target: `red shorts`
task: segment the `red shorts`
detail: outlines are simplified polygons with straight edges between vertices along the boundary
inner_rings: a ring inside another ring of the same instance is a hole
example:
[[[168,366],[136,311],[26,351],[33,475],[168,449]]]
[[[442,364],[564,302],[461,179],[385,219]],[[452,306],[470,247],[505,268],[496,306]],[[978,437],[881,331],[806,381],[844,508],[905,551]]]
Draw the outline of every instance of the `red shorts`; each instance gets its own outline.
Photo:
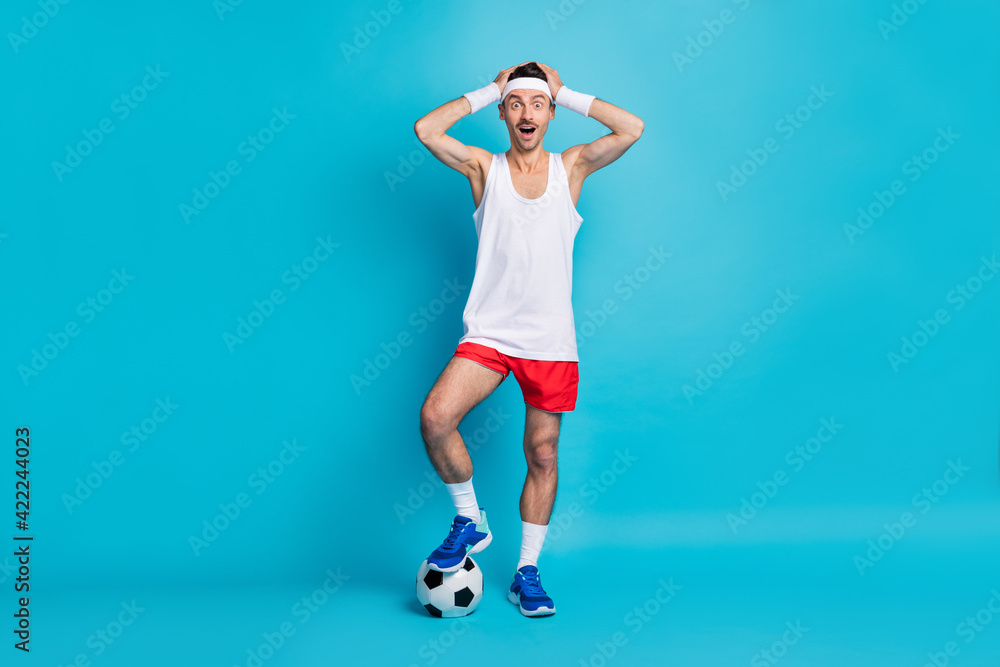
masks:
[[[458,345],[454,356],[465,358],[503,374],[503,381],[511,370],[520,387],[526,403],[540,410],[556,413],[572,411],[575,407],[578,383],[578,361],[554,361],[526,359],[508,356],[490,347],[471,342],[465,342]]]

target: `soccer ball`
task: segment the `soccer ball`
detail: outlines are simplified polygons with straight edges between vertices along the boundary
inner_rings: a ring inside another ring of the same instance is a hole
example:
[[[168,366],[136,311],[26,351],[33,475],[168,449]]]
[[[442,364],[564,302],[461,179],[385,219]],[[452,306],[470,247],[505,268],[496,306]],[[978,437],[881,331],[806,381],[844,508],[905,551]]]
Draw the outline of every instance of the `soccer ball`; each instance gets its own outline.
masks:
[[[429,568],[426,559],[421,565],[418,571],[416,581],[416,592],[418,600],[432,616],[450,618],[468,615],[475,610],[483,596],[483,578],[482,571],[471,557],[466,557],[461,568],[453,572],[441,572]]]

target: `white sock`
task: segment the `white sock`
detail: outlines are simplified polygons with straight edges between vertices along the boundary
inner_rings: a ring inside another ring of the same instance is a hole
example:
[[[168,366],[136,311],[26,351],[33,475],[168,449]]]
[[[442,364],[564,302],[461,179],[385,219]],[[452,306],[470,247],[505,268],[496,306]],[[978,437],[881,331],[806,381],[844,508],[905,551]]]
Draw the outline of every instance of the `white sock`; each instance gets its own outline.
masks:
[[[523,565],[533,565],[537,567],[537,560],[544,541],[548,526],[530,523],[522,521],[522,538],[520,556],[516,569],[520,569]]]
[[[467,517],[479,523],[481,517],[472,482],[472,476],[468,481],[452,484],[444,484],[451,496],[458,515]]]

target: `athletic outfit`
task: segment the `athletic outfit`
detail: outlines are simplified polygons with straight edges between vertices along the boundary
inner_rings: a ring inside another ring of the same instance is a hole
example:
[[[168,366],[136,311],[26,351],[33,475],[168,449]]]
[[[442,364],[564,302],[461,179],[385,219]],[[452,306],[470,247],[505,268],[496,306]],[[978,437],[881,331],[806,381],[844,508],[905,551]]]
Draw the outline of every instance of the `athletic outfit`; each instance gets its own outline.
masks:
[[[515,191],[505,152],[494,154],[479,207],[472,213],[479,241],[474,279],[463,315],[464,333],[453,356],[464,357],[502,374],[513,373],[528,405],[549,412],[566,412],[575,409],[578,381],[578,360],[572,302],[572,254],[575,236],[583,219],[573,205],[561,153],[550,153],[546,191],[537,199],[524,198]],[[427,559],[428,567],[445,572],[458,570],[468,555],[483,550],[492,540],[484,508],[477,506],[471,480],[446,486],[458,510],[448,537]],[[555,613],[555,605],[541,585],[536,562],[548,526],[522,522],[521,556],[508,591],[508,600],[518,605],[524,616],[547,616]]]
[[[512,371],[529,405],[550,412],[563,412],[575,409],[578,380],[578,360],[572,302],[572,256],[574,240],[582,220],[570,196],[568,179],[560,153],[550,153],[546,190],[540,198],[528,199],[515,192],[505,152],[494,154],[480,205],[473,214],[479,241],[474,279],[463,315],[464,332],[454,355],[467,358],[504,375]]]
[[[493,154],[482,199],[473,216],[479,241],[474,279],[463,315],[464,333],[453,356],[463,357],[503,374],[514,373],[527,404],[547,412],[565,412],[575,409],[578,379],[578,359],[571,297],[573,244],[582,219],[573,203],[561,153],[550,153],[545,193],[537,199],[524,198],[515,191],[505,151]],[[471,480],[445,485],[457,510],[448,537],[426,560],[429,568],[449,573],[461,567],[467,555],[481,551],[493,540],[484,509],[477,503]],[[524,616],[549,616],[556,612],[554,603],[542,587],[536,563],[548,526],[522,521],[521,555],[507,595]],[[543,91],[552,101],[587,116],[594,98],[561,86],[554,101],[546,80],[524,77],[508,81],[502,94],[495,82],[466,94],[472,113],[507,96],[512,90],[523,89]]]

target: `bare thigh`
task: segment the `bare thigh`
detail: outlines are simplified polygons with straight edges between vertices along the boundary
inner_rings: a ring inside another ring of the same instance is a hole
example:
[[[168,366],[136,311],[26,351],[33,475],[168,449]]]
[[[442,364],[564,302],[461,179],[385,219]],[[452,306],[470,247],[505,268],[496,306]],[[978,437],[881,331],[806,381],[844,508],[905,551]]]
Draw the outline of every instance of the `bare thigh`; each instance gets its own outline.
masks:
[[[504,378],[502,374],[463,357],[452,357],[426,397],[421,413],[422,423],[436,427],[435,430],[456,428],[461,419],[474,407],[492,393]]]
[[[535,408],[529,404],[525,404],[526,408],[525,433],[524,444],[526,455],[536,448],[550,446],[554,449],[557,445],[560,431],[562,413],[551,413]]]

